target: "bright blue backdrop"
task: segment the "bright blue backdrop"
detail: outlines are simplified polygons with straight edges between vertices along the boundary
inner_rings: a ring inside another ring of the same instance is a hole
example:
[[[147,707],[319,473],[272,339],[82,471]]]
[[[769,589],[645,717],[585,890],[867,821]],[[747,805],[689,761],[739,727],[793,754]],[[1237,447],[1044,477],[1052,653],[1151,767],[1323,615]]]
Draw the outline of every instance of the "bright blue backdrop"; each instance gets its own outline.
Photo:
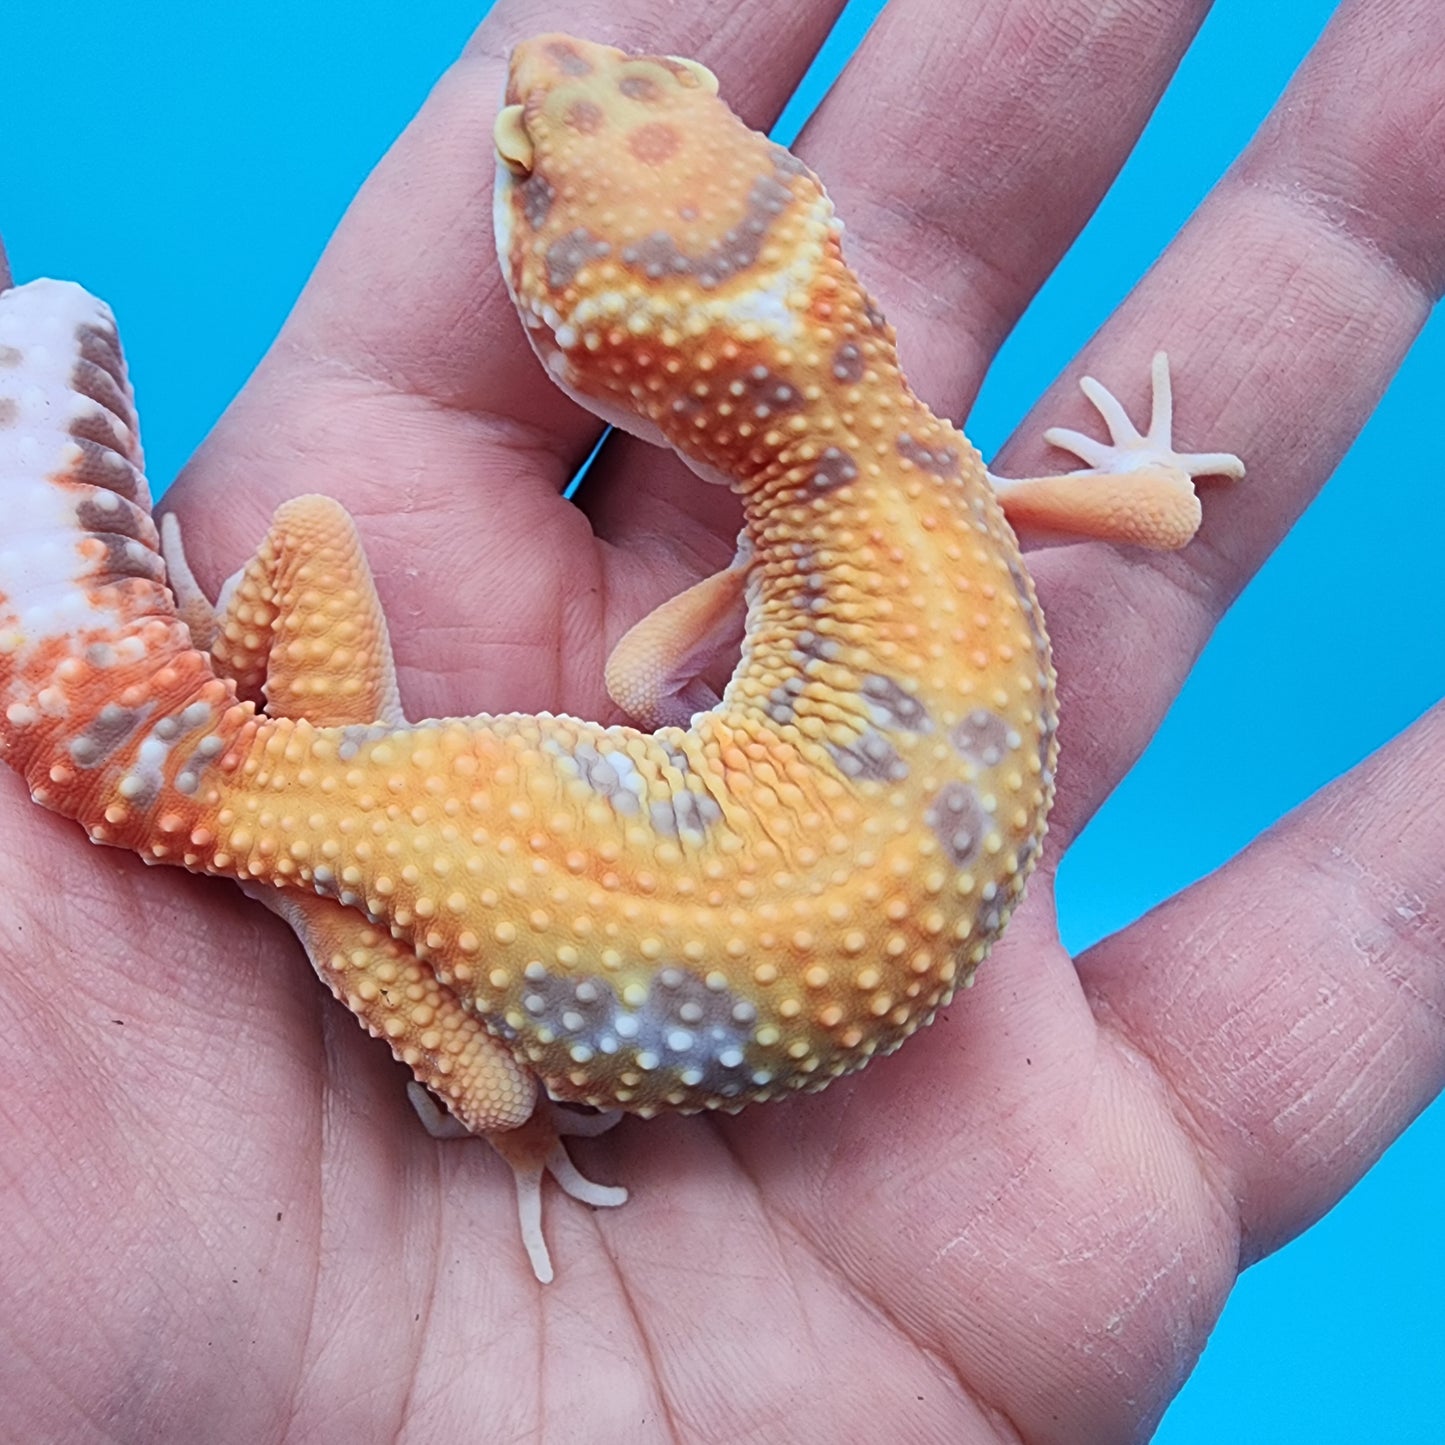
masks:
[[[42,273],[77,278],[109,299],[121,316],[144,410],[153,477],[161,484],[179,467],[268,344],[350,196],[480,18],[486,0],[433,0],[401,9],[391,0],[254,0],[243,8],[152,0],[125,7],[93,0],[12,0],[0,39],[0,218],[18,280]],[[1152,748],[1069,857],[1059,883],[1066,939],[1082,947],[1221,862],[1282,813],[1386,740],[1445,692],[1438,551],[1444,467],[1420,420],[1442,417],[1445,327],[1438,315],[1330,487],[1226,620]],[[1157,1436],[1166,1445],[1229,1439],[1306,1445],[1363,1439],[1438,1441],[1445,1279],[1438,1236],[1445,1112],[1437,1105],[1328,1219],[1243,1280],[1197,1371]],[[1094,221],[1007,344],[969,424],[987,455],[1165,244],[1264,114],[1334,7],[1325,0],[1220,0],[1136,153]],[[882,4],[855,0],[789,120],[800,121]],[[1279,749],[1251,749],[1260,716],[1288,719]]]

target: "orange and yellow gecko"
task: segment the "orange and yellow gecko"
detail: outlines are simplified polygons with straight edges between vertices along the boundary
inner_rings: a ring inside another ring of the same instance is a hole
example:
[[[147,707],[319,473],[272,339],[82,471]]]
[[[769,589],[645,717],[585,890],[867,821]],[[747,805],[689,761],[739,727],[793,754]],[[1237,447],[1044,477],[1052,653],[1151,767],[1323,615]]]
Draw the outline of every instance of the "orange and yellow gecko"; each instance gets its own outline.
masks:
[[[1018,902],[1044,836],[1057,756],[1054,681],[1045,626],[1010,524],[1168,548],[1187,543],[1200,518],[1192,476],[1243,471],[1235,457],[1172,450],[1167,365],[1155,358],[1153,423],[1142,437],[1102,386],[1085,381],[1113,440],[1049,432],[1090,469],[1013,483],[990,476],[966,438],[915,398],[899,370],[891,327],[841,258],[839,224],[815,175],[731,114],[700,64],[546,35],[517,47],[498,123],[496,215],[500,262],[530,342],[557,383],[606,421],[673,448],[707,480],[727,482],[743,500],[745,522],[734,564],[665,604],[622,639],[607,668],[609,691],[640,727],[604,727],[567,716],[484,716],[408,723],[401,712],[384,621],[352,525],[336,503],[310,496],[284,505],[257,554],[211,607],[192,582],[176,537],[153,526],[131,393],[111,312],[76,286],[41,280],[0,295],[0,751],[41,803],[81,822],[95,841],[240,882],[293,924],[322,979],[469,1131],[485,1135],[515,1169],[525,1245],[539,1279],[552,1277],[539,1214],[544,1171],[588,1203],[620,1204],[625,1192],[590,1183],[570,1164],[557,1132],[595,1132],[597,1120],[546,1100],[638,1113],[727,1109],[817,1088],[896,1048],[971,978]],[[720,700],[694,681],[746,607],[743,655]]]

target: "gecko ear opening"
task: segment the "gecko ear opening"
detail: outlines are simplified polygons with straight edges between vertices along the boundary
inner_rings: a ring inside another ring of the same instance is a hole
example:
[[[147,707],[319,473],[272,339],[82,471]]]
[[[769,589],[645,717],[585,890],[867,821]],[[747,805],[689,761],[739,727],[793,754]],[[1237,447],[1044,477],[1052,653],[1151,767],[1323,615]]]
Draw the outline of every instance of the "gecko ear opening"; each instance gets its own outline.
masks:
[[[525,177],[531,174],[535,159],[534,145],[525,128],[523,105],[513,104],[504,107],[498,114],[493,129],[493,140],[498,159],[514,176]]]

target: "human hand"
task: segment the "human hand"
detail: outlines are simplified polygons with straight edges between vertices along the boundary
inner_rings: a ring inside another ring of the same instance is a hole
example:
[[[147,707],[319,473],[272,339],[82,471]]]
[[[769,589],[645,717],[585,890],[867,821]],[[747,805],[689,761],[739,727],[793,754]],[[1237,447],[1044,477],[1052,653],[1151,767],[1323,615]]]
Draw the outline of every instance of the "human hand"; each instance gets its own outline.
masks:
[[[12,936],[28,960],[3,1064],[26,1169],[11,1187],[7,1272],[40,1296],[12,1325],[21,1354],[62,1369],[65,1398],[115,1400],[120,1374],[131,1384],[115,1432],[253,1439],[284,1431],[349,1437],[446,1427],[453,1414],[490,1437],[540,1431],[542,1386],[556,1382],[548,1427],[603,1440],[645,1415],[689,1434],[857,1437],[856,1419],[890,1420],[896,1438],[986,1438],[980,1399],[1032,1439],[1118,1438],[1145,1429],[1198,1347],[1238,1263],[1290,1236],[1347,1186],[1435,1084],[1426,933],[1439,858],[1439,716],[1383,761],[1216,879],[1083,960],[1084,988],[1051,939],[1045,876],[973,991],[900,1055],[820,1098],[727,1121],[629,1125],[590,1155],[635,1193],[614,1218],[553,1201],[549,1222],[561,1278],[541,1307],[516,1249],[506,1183],[484,1150],[433,1146],[404,1113],[393,1069],[311,983],[279,934],[224,888],[81,849],[79,833],[3,790]],[[504,46],[536,26],[503,7],[353,212],[288,333],[175,492],[197,564],[213,583],[248,553],[276,500],[312,488],[338,494],[360,517],[390,610],[412,714],[544,706],[606,716],[599,678],[609,644],[639,612],[728,558],[736,521],[723,499],[653,452],[619,445],[576,513],[555,495],[596,432],[531,365],[494,273],[484,166]],[[1256,151],[1252,186],[1229,185],[1089,353],[1089,368],[1129,382],[1160,338],[1176,356],[1182,432],[1246,454],[1251,480],[1207,499],[1205,538],[1176,560],[1079,547],[1036,559],[1064,683],[1064,759],[1053,858],[1143,745],[1215,616],[1332,466],[1421,318],[1420,276],[1439,277],[1428,138],[1423,6],[1395,40],[1360,6],[1338,49],[1375,57],[1343,99],[1326,50],[1307,96],[1323,109]],[[981,34],[950,36],[922,60],[904,38],[931,25],[922,5],[891,10],[802,146],[849,220],[852,258],[883,297],[915,385],[942,410],[961,410],[1001,334],[1111,175],[1193,21],[1176,15],[1152,39],[1132,14],[1060,66],[1050,46],[1010,60],[1006,87],[970,58]],[[749,120],[766,120],[832,16],[813,8],[784,23],[763,5],[739,11],[731,55],[708,52],[703,9],[669,11],[666,47],[702,57]],[[1367,252],[1308,212],[1263,203],[1325,153],[1344,159],[1340,213],[1398,218]],[[1001,116],[1016,129],[1025,162],[987,170]],[[1379,151],[1416,140],[1380,198]],[[1270,321],[1283,291],[1303,299],[1288,338]],[[36,1413],[31,1434],[59,1438],[75,1416]],[[1394,910],[1408,896],[1424,902],[1413,933]],[[1347,937],[1374,939],[1365,978]],[[1020,446],[1002,468],[1022,472],[1042,455]],[[59,869],[78,880],[66,898],[46,897]],[[1064,389],[1039,414],[1066,421]],[[1121,33],[1140,63],[1118,66]]]

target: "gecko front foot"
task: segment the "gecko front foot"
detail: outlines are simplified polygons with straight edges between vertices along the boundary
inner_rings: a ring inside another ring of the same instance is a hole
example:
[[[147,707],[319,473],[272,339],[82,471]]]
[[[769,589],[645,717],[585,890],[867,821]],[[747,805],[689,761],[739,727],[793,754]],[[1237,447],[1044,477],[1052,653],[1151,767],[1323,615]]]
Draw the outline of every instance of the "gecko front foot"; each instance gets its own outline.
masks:
[[[1198,528],[1202,512],[1192,479],[1203,476],[1243,477],[1245,468],[1238,457],[1226,452],[1188,453],[1176,451],[1173,442],[1172,391],[1167,353],[1156,352],[1151,364],[1152,400],[1149,429],[1141,434],[1111,391],[1090,375],[1080,379],[1080,388],[1104,420],[1110,435],[1107,443],[1070,428],[1054,427],[1044,432],[1046,442],[1072,453],[1087,465],[1084,469],[1057,475],[1015,480],[987,474],[1011,523],[1036,537],[1073,539],[1083,537],[1125,542],[1170,551],[1186,545]]]
[[[1141,435],[1116,397],[1094,377],[1086,375],[1078,382],[1083,393],[1101,415],[1111,435],[1106,444],[1073,429],[1057,427],[1044,431],[1045,442],[1074,454],[1094,472],[1119,474],[1161,467],[1176,469],[1190,478],[1215,475],[1238,479],[1244,476],[1244,464],[1231,453],[1180,453],[1174,450],[1172,438],[1172,387],[1167,352],[1156,351],[1151,362],[1152,402],[1149,430]]]

